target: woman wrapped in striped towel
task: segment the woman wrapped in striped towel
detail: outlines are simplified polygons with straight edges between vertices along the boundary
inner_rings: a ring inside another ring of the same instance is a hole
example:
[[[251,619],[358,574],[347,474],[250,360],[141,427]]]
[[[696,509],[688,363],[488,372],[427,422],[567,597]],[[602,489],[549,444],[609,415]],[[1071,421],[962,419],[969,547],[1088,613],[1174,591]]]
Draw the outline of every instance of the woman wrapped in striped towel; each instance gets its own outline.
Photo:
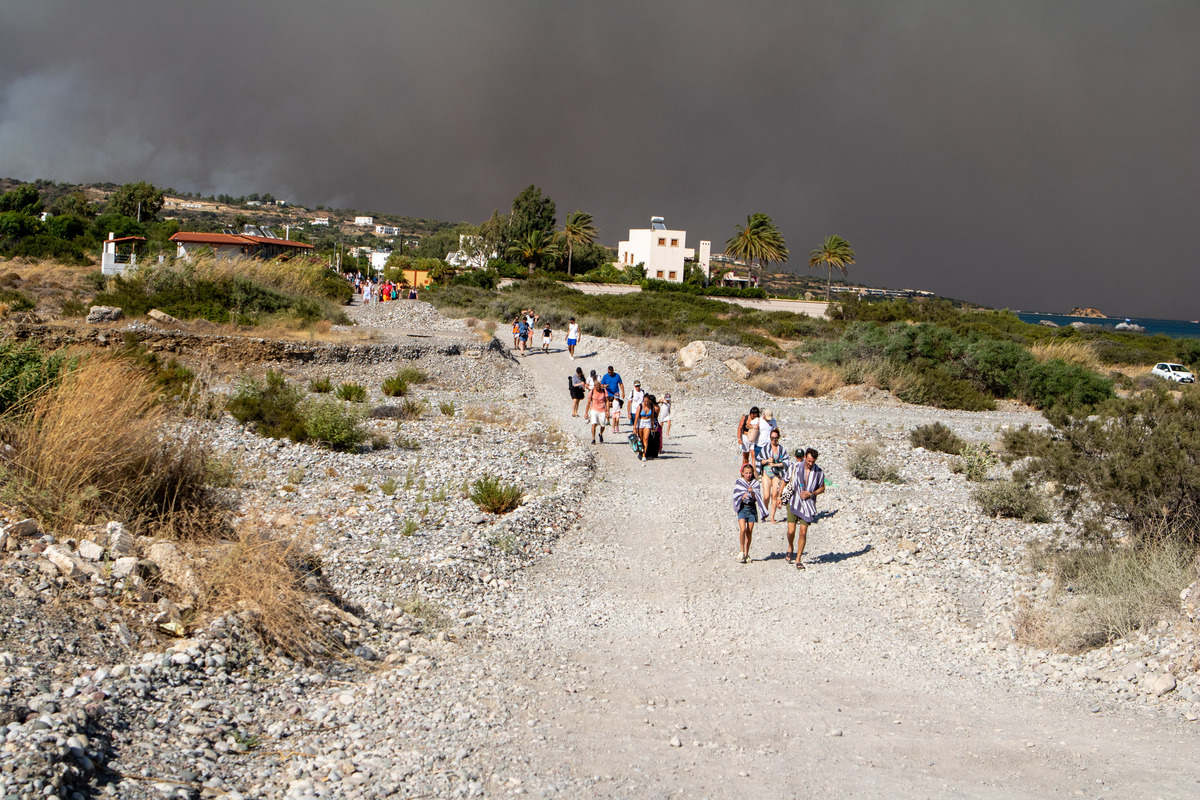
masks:
[[[740,563],[745,564],[750,560],[749,554],[754,524],[768,513],[763,495],[761,483],[756,479],[754,467],[750,464],[744,464],[741,469],[741,477],[734,483],[733,504],[739,526]]]

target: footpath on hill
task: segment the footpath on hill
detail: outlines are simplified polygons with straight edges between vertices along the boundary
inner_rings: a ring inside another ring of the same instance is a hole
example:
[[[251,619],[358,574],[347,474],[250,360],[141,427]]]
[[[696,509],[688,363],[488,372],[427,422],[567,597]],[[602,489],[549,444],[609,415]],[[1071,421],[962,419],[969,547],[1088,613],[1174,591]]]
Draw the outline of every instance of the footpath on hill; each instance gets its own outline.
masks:
[[[907,610],[954,596],[957,587],[930,585],[878,557],[875,500],[844,485],[829,492],[820,505],[829,515],[811,530],[803,573],[784,562],[783,525],[757,525],[751,564],[738,564],[736,528],[730,500],[739,460],[732,438],[741,403],[693,394],[676,406],[675,427],[660,460],[639,463],[620,434],[595,447],[598,467],[578,525],[523,576],[485,657],[493,678],[509,683],[517,723],[501,739],[513,756],[507,792],[608,798],[969,797],[1194,797],[1200,790],[1196,725],[1112,707],[1011,681],[963,651],[988,644],[933,635],[937,627]],[[600,373],[630,352],[624,344],[591,340],[574,362],[563,352],[523,356],[531,413],[544,415],[548,427],[591,441],[583,420],[571,418],[564,380],[577,366]],[[846,442],[863,420],[796,405],[789,445],[815,444],[827,467],[844,465]],[[642,374],[650,392],[670,391],[667,377]],[[947,599],[945,616],[957,614]]]

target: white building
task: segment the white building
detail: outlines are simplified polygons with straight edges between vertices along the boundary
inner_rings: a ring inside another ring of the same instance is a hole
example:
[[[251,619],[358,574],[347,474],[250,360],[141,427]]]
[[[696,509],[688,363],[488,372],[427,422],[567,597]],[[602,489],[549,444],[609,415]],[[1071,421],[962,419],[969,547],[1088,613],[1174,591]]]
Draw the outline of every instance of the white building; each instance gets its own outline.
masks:
[[[458,250],[449,252],[444,260],[453,267],[467,267],[479,269],[486,267],[489,260],[497,258],[498,254],[494,251],[489,255],[479,251],[478,246],[479,237],[464,234],[460,234],[460,245]],[[468,255],[468,251],[472,252]]]
[[[353,224],[359,226],[370,227],[374,225],[373,218],[372,216],[356,216]]]
[[[329,218],[323,217],[313,218],[310,222],[310,226],[329,226],[330,222]]]
[[[400,230],[398,227],[382,225],[375,225],[375,232],[377,235],[390,236],[395,236],[400,234]]]
[[[622,269],[642,263],[645,267],[647,278],[678,282],[682,282],[684,275],[684,260],[694,258],[694,250],[686,247],[686,231],[667,229],[663,216],[653,216],[650,229],[630,229],[628,240],[620,242],[618,248],[618,264]],[[707,251],[703,258],[707,263]],[[709,243],[703,241],[702,246]]]

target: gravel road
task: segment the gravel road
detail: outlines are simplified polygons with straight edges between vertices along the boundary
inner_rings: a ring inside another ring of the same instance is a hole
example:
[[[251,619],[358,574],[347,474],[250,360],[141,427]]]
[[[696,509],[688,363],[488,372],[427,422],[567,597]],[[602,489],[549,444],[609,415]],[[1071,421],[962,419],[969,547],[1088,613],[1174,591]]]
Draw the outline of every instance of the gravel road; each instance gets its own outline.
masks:
[[[912,453],[902,435],[914,425],[940,418],[972,440],[991,440],[1000,425],[1040,421],[1030,412],[961,413],[914,407],[770,399],[789,445],[817,446],[834,487],[821,499],[828,516],[810,530],[805,572],[785,564],[782,525],[758,525],[750,565],[736,563],[736,528],[728,500],[740,457],[733,450],[733,425],[757,392],[732,386],[720,397],[676,383],[665,361],[612,342],[588,340],[580,350],[590,356],[573,362],[563,353],[527,356],[520,361],[547,415],[582,438],[582,421],[570,418],[562,379],[579,364],[600,374],[609,363],[651,391],[674,393],[676,427],[661,460],[640,463],[619,436],[597,446],[598,468],[576,529],[524,577],[492,664],[528,690],[523,752],[530,788],[565,787],[565,797],[1044,797],[1048,796],[1195,797],[1200,788],[1196,724],[1155,706],[1116,704],[1106,682],[1052,678],[1092,670],[1087,660],[1027,651],[1013,643],[1003,612],[1022,581],[1020,544],[1035,526],[984,519],[966,504],[967,487],[938,454]],[[905,453],[907,484],[893,488],[857,482],[843,468],[851,440],[873,439]],[[1007,583],[1007,598],[988,597]]]

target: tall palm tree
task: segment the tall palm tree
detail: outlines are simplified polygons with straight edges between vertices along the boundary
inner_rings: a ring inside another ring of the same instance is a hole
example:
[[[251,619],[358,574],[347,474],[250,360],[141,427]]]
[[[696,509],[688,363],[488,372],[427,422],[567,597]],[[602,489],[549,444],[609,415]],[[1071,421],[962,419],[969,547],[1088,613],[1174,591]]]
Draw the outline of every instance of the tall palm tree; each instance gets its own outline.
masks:
[[[756,213],[747,217],[746,227],[737,226],[735,235],[725,243],[726,253],[749,264],[758,263],[760,280],[763,268],[771,262],[786,263],[789,255],[785,240],[778,228],[769,216],[763,213]]]
[[[566,244],[568,252],[568,275],[572,274],[572,259],[574,246],[591,244],[596,240],[597,230],[594,224],[592,215],[582,211],[578,210],[569,214],[566,219],[562,230],[559,234],[561,241]]]
[[[843,275],[847,275],[847,266],[855,263],[855,254],[850,244],[840,236],[831,235],[826,237],[821,247],[813,250],[810,254],[809,264],[810,268],[826,265],[828,271],[826,301],[829,302],[831,297],[831,283],[832,269],[837,268]]]
[[[531,275],[537,266],[558,255],[558,247],[552,236],[541,230],[533,230],[507,248],[506,256],[519,258],[528,265]]]

